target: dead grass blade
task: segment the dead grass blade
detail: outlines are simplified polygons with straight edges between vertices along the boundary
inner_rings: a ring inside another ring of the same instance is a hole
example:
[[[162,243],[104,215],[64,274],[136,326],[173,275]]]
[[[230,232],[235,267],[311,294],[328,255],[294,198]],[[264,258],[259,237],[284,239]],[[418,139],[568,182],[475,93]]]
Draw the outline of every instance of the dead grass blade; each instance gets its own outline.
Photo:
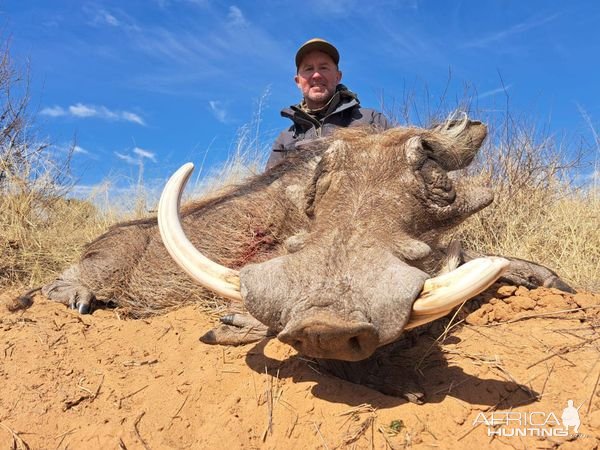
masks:
[[[142,418],[145,414],[145,411],[142,411],[136,419],[133,425],[135,433],[137,437],[143,446],[146,450],[151,450],[146,442],[142,437],[138,428],[138,425]]]
[[[1,422],[0,425],[10,433],[12,438],[11,449],[12,450],[30,450],[30,448],[28,444],[13,430]]]

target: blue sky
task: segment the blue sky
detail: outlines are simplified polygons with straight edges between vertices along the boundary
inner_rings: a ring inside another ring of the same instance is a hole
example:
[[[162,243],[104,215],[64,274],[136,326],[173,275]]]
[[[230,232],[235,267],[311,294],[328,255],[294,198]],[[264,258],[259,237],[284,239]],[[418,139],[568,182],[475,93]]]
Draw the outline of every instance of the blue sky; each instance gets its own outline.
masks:
[[[595,142],[590,125],[600,129],[600,1],[578,1],[415,1],[306,0],[301,2],[266,0],[229,2],[208,0],[121,0],[117,1],[53,0],[0,0],[0,14],[4,37],[10,37],[11,54],[20,65],[29,62],[31,77],[31,105],[39,131],[60,149],[76,138],[77,148],[72,165],[81,185],[93,185],[108,177],[122,175],[136,178],[141,160],[147,182],[161,181],[183,163],[192,160],[208,168],[221,163],[233,152],[240,129],[252,123],[250,137],[258,132],[260,145],[266,145],[289,123],[278,115],[281,108],[299,101],[298,91],[293,82],[295,49],[304,41],[316,36],[328,39],[340,49],[344,84],[360,96],[363,106],[400,108],[411,92],[417,105],[435,104],[446,91],[449,105],[463,94],[467,84],[473,104],[485,114],[501,113],[509,96],[511,111],[542,123],[555,135]],[[260,107],[259,129],[255,119]]]

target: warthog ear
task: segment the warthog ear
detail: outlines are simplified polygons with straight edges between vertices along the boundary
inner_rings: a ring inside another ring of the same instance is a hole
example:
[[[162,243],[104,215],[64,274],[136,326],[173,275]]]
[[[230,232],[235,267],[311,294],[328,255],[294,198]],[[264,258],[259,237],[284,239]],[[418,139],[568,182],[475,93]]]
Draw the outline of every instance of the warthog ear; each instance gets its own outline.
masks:
[[[432,152],[432,158],[438,162],[445,170],[450,171],[461,169],[469,165],[472,161],[483,142],[487,134],[487,127],[480,122],[466,119],[458,121],[454,120],[448,121],[429,130],[422,137],[425,147],[429,147]]]
[[[455,170],[467,166],[472,160],[486,135],[486,127],[479,122],[473,122],[466,120],[457,125],[443,127],[439,126],[434,129],[412,137],[406,142],[405,153],[407,162],[412,168],[416,176],[421,178],[423,189],[417,194],[428,207],[430,218],[447,226],[453,226],[491,203],[493,199],[493,192],[486,188],[475,186],[463,180],[458,180],[456,184],[448,177],[447,171]]]
[[[406,143],[405,153],[407,162],[412,168],[416,176],[420,177],[424,189],[421,195],[426,202],[440,207],[448,206],[454,202],[456,197],[456,193],[452,182],[449,178],[445,169],[436,159],[433,151],[427,144],[421,136],[413,136]]]
[[[416,136],[409,138],[405,145],[405,153],[407,161],[413,169],[419,169],[423,164],[426,160],[428,156],[423,144],[422,136]]]

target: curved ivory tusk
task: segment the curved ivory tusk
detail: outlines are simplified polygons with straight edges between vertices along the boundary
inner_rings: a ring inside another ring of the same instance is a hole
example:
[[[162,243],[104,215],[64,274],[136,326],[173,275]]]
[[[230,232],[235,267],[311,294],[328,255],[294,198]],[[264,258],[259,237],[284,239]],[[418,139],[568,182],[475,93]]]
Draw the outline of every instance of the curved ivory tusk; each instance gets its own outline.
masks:
[[[409,320],[403,330],[408,330],[433,321],[446,315],[456,306],[475,296],[489,287],[498,279],[509,264],[507,259],[499,257],[486,257],[473,259],[451,272],[426,280],[422,292],[413,305],[412,313]]]
[[[416,316],[418,315],[411,314],[409,321],[405,326],[403,330],[406,331],[415,328],[433,321],[443,317],[447,315],[452,310],[450,309],[441,312],[436,314],[426,315],[422,315]]]
[[[412,316],[417,317],[447,312],[464,301],[473,297],[488,288],[498,279],[509,264],[507,259],[499,257],[484,257],[474,259],[448,273],[426,280],[421,294],[414,303]]]
[[[207,258],[193,246],[186,236],[181,225],[179,209],[182,192],[194,168],[193,163],[186,163],[168,181],[163,191],[159,202],[158,213],[158,223],[163,243],[176,263],[183,269],[195,280],[208,289],[222,296],[235,301],[242,301],[240,290],[239,272],[220,265]]]

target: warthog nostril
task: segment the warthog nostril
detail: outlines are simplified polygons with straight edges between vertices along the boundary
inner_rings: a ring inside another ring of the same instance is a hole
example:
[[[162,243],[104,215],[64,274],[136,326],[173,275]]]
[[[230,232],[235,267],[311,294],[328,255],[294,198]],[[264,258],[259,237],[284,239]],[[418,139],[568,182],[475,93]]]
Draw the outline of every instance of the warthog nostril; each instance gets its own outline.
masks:
[[[302,354],[310,357],[354,361],[362,360],[369,357],[377,347],[379,342],[378,335],[374,326],[368,323],[364,323],[332,321],[326,323],[313,319],[306,319],[295,324],[290,324],[277,336],[281,341],[289,344]]]
[[[361,347],[359,338],[356,336],[352,336],[348,341],[349,347],[356,350],[356,351],[360,351]]]

